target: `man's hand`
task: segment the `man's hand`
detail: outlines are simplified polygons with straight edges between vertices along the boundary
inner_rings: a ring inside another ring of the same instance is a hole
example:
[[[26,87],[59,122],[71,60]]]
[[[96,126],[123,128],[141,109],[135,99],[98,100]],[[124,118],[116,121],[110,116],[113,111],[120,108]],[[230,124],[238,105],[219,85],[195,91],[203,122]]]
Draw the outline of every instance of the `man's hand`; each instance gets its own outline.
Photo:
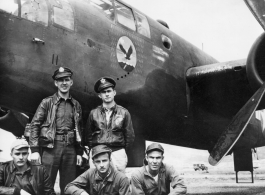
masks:
[[[82,156],[78,155],[77,156],[77,165],[80,166],[82,165],[82,160],[83,162]]]
[[[80,195],[89,195],[87,192],[83,191]]]
[[[31,194],[22,189],[20,191],[20,195],[31,195]]]
[[[35,152],[31,154],[31,162],[36,163],[37,163],[41,164],[41,160],[40,155],[38,152]]]

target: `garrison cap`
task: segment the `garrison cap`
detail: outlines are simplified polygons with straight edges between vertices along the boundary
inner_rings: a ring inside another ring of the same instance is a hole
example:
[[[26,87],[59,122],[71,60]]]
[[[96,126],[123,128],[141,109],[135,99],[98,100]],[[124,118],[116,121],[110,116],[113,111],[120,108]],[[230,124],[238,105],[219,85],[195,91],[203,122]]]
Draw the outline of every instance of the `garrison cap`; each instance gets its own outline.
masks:
[[[111,153],[112,151],[110,148],[105,145],[98,145],[92,148],[92,159],[97,155],[103,153]]]
[[[162,152],[163,154],[164,152],[164,150],[162,146],[158,143],[154,143],[150,144],[147,148],[145,152],[147,154],[152,151],[154,150],[158,150]]]
[[[100,93],[100,91],[109,87],[111,87],[115,88],[116,84],[115,80],[113,78],[109,77],[103,77],[98,80],[96,82],[94,86],[94,90],[96,93]]]
[[[73,73],[69,68],[65,67],[61,67],[55,71],[52,77],[55,81],[56,80],[60,78],[66,77],[70,77],[74,74]]]
[[[28,149],[30,147],[27,141],[23,139],[16,139],[12,144],[10,148],[12,152],[13,149],[18,149],[27,147]]]

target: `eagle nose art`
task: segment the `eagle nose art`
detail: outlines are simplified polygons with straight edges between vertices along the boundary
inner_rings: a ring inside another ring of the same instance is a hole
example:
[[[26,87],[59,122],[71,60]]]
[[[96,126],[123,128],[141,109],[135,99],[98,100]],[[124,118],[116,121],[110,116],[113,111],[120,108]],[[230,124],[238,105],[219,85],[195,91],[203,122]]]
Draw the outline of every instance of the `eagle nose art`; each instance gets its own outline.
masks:
[[[136,65],[137,59],[136,54],[136,50],[134,45],[131,40],[127,37],[125,36],[123,36],[119,38],[116,49],[117,59],[120,66],[123,69],[127,72],[130,72],[134,70]]]

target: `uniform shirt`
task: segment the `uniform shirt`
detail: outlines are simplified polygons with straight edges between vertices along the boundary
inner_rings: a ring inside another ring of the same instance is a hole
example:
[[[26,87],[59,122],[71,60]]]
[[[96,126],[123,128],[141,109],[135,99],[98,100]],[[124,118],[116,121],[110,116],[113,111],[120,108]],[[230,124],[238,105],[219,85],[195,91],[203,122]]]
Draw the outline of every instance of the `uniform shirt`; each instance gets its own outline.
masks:
[[[106,194],[117,195],[130,195],[130,192],[129,188],[130,184],[128,179],[124,174],[120,172],[115,170],[111,167],[111,171],[110,172],[104,179],[99,176],[98,171],[94,168],[88,170],[78,177],[72,182],[67,185],[65,189],[65,194],[78,195],[85,191],[90,195],[102,195]]]
[[[170,194],[171,195],[186,194],[187,189],[182,178],[180,178],[178,174],[172,166],[166,164],[162,164],[159,170],[158,177],[158,181],[156,182],[155,180],[147,170],[145,165],[132,173],[131,179],[132,189],[132,195],[166,195]],[[170,184],[173,189],[170,193]]]
[[[12,187],[16,187],[18,189],[22,189],[31,194],[31,195],[35,195],[35,193],[31,184],[29,181],[29,177],[31,173],[31,169],[29,166],[26,171],[23,173],[16,171],[15,178],[14,177],[14,182],[12,183]]]
[[[110,108],[111,109],[104,108],[105,115],[106,113],[106,119],[108,126],[109,124],[111,115],[112,115],[114,108],[114,107]]]
[[[70,97],[67,99],[60,98],[60,102],[57,109],[56,116],[56,133],[59,134],[66,134],[68,130],[73,130],[74,128],[74,120],[73,109],[73,105],[71,99],[71,97]]]

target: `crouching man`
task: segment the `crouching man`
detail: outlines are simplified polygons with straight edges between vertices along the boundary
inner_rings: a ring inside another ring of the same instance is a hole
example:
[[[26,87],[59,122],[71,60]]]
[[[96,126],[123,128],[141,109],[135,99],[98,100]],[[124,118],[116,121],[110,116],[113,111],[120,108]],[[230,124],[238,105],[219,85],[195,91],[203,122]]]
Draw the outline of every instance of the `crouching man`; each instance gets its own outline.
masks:
[[[45,167],[39,164],[32,164],[28,161],[29,151],[28,152],[29,147],[28,143],[24,140],[17,140],[11,144],[11,155],[14,160],[0,164],[0,194],[9,195],[9,194],[16,195],[55,195],[53,187],[51,183],[50,178],[46,171]]]
[[[147,147],[146,152],[146,157],[144,161],[145,162],[144,166],[132,173],[131,181],[132,183],[132,195],[171,195],[186,194],[187,189],[183,181],[172,166],[163,163],[164,155],[164,150],[162,146],[157,143],[153,143]],[[170,192],[170,184],[173,189]]]
[[[129,181],[127,177],[123,173],[116,170],[111,166],[111,149],[104,145],[97,145],[92,150],[92,158],[95,168],[91,168],[71,182],[66,186],[65,190],[65,194],[80,195],[102,195],[106,194],[117,195],[130,195],[129,188]]]

